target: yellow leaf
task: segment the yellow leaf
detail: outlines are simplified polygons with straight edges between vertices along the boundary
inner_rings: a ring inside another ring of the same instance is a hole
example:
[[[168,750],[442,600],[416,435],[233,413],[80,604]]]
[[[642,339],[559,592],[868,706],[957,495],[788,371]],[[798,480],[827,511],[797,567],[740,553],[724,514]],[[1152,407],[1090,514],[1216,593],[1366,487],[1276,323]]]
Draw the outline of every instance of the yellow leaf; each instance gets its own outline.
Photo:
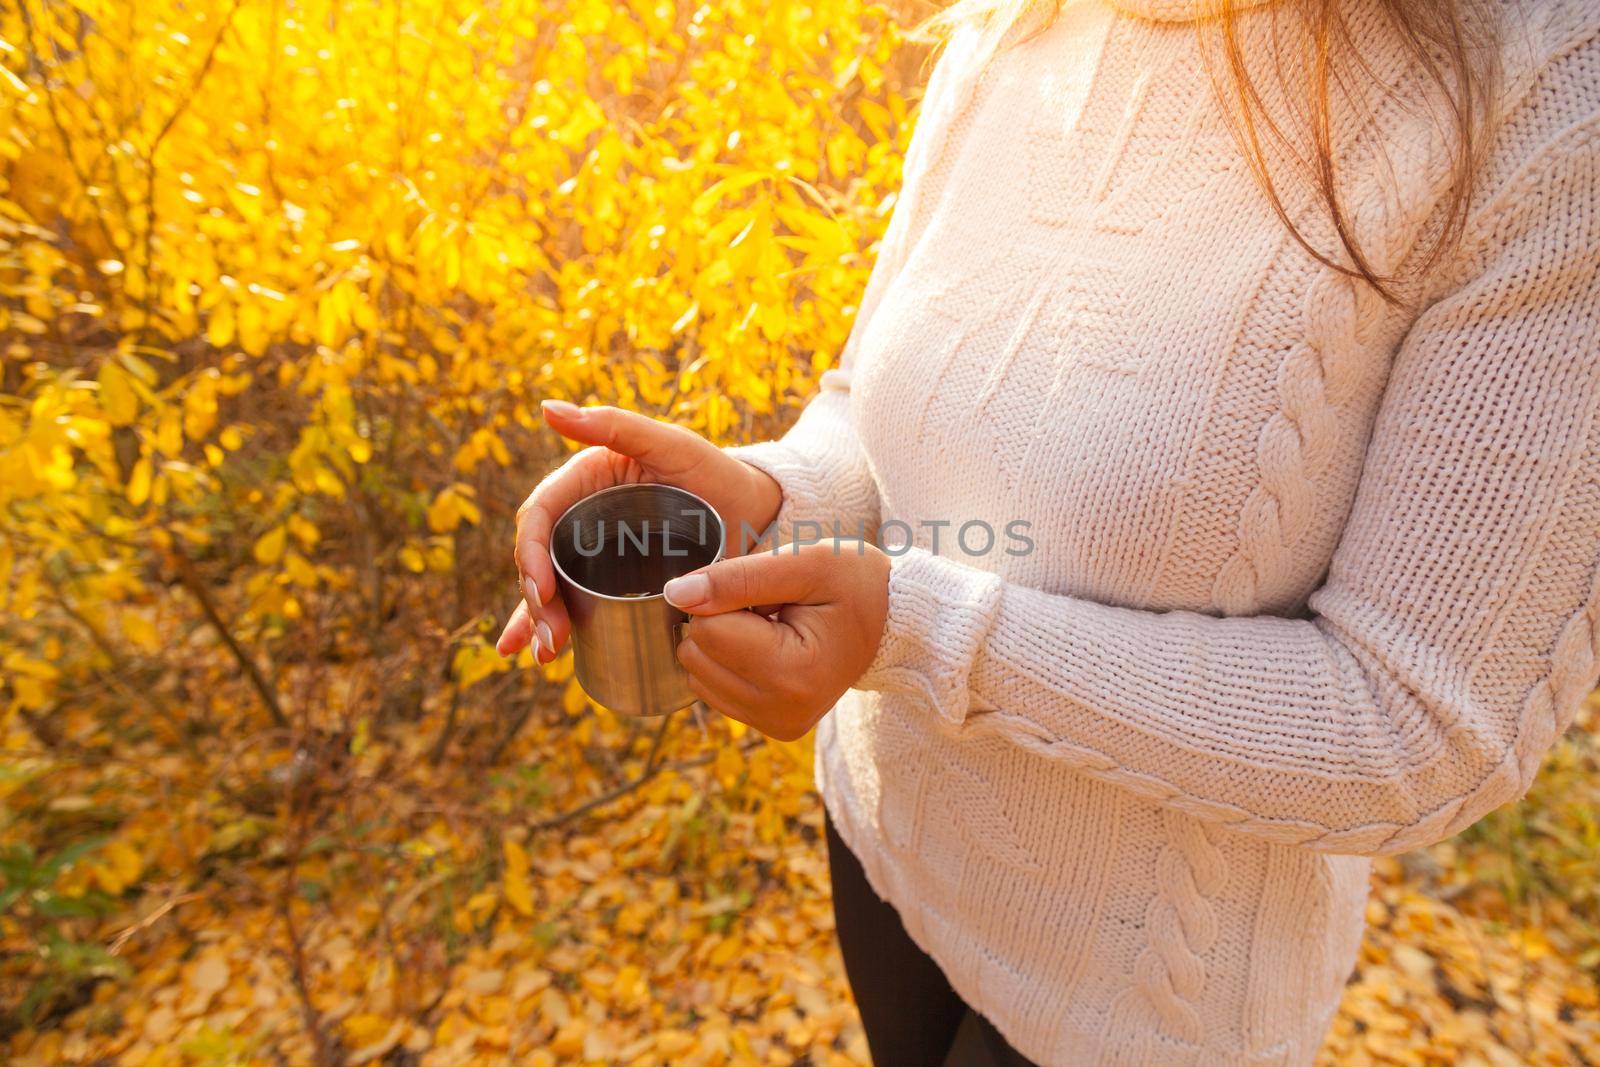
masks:
[[[473,490],[469,485],[454,485],[439,493],[429,507],[427,518],[430,529],[437,534],[450,533],[464,521],[475,526],[481,519],[480,508],[469,498]]]
[[[206,330],[206,339],[213,346],[219,348],[229,345],[235,335],[235,318],[232,303],[225,300],[213,308],[208,318]]]
[[[287,521],[287,528],[301,544],[307,548],[314,548],[320,540],[320,533],[318,529],[313,523],[297,513],[290,515]]]
[[[528,877],[529,862],[526,852],[521,845],[509,838],[504,838],[503,845],[505,865],[504,890],[507,902],[518,912],[524,916],[533,916],[533,902]]]
[[[711,185],[696,198],[691,209],[694,214],[704,214],[725,198],[765,179],[767,175],[758,171],[753,171],[731,178],[719,180]]]
[[[286,528],[280,525],[272,528],[257,539],[253,547],[253,555],[257,562],[263,565],[271,565],[277,563],[284,555],[286,544]]]
[[[265,350],[269,340],[265,312],[257,302],[245,302],[236,311],[236,329],[240,346],[253,355],[261,355]]]
[[[692,1050],[696,1043],[692,1034],[680,1029],[663,1030],[655,1036],[655,1044],[656,1050],[666,1056],[679,1056]]]
[[[297,552],[288,552],[285,561],[285,569],[290,581],[295,584],[307,587],[314,587],[318,581],[317,573],[313,565]]]
[[[180,415],[176,409],[169,408],[162,415],[156,429],[155,440],[156,449],[162,455],[169,458],[177,458],[183,450],[183,439]]]
[[[724,746],[719,748],[713,762],[714,775],[725,790],[735,789],[744,770],[745,762],[736,746]]]
[[[130,475],[126,489],[126,496],[130,503],[136,506],[141,506],[149,499],[153,472],[152,463],[149,457],[143,457],[136,463]]]
[[[144,651],[154,651],[159,645],[159,636],[155,626],[145,615],[137,611],[129,610],[120,615],[120,623],[124,636],[135,646]]]
[[[101,853],[101,862],[94,867],[94,877],[104,890],[111,895],[119,895],[138,878],[143,869],[143,862],[140,852],[121,838],[108,843]]]
[[[479,642],[465,644],[457,650],[452,662],[458,687],[465,689],[493,674],[509,669],[509,664],[492,646]]]
[[[577,1058],[582,1052],[584,1036],[586,1032],[586,1025],[583,1019],[575,1018],[560,1027],[549,1045],[549,1050],[561,1057]]]
[[[436,533],[447,533],[454,530],[460,524],[461,514],[457,506],[458,499],[451,490],[446,490],[435,497],[428,509],[427,520],[430,530]]]
[[[219,952],[214,951],[202,957],[194,964],[189,976],[189,984],[194,991],[205,993],[215,993],[226,987],[230,976],[230,969],[226,958]]]
[[[109,360],[101,366],[98,376],[101,406],[109,423],[114,426],[130,426],[137,418],[139,407],[138,396],[133,386],[131,376],[114,361]]]
[[[320,343],[329,347],[336,347],[343,341],[348,291],[346,286],[341,285],[326,293],[318,303],[317,312],[317,339]]]

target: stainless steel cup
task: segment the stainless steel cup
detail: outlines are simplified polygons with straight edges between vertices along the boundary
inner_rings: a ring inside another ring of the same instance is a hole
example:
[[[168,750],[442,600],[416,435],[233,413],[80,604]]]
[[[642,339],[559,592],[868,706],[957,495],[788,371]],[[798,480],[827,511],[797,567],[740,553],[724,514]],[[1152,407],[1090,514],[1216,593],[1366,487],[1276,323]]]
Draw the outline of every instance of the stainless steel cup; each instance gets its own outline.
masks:
[[[554,526],[550,547],[560,593],[569,613],[577,679],[590,698],[613,711],[638,715],[661,715],[694,703],[687,676],[675,655],[687,615],[667,602],[661,590],[667,581],[721,559],[726,532],[723,520],[709,504],[690,492],[670,486],[637,484],[611,487],[588,496],[568,509]]]

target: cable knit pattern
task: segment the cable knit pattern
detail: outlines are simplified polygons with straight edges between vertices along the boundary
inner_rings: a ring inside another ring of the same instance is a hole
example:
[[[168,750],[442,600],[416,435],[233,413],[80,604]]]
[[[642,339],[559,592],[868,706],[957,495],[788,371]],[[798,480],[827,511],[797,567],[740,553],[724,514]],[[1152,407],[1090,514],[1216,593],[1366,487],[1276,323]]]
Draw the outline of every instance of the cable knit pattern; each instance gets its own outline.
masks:
[[[1441,224],[1450,150],[1422,84],[1373,0],[1341,0],[1372,77],[1340,83],[1331,123],[1355,234],[1378,268],[1399,276],[1400,306],[1314,259],[1284,232],[1234,144],[1207,74],[1209,0],[1079,0],[1042,34],[1013,39],[984,67],[973,40],[958,39],[933,72],[898,203],[839,367],[785,438],[737,451],[784,486],[780,526],[895,523],[887,625],[871,666],[817,729],[817,785],[871,881],[965,997],[1034,1061],[1078,1067],[1310,1063],[1360,943],[1369,857],[1440,841],[1523,792],[1600,671],[1600,10],[1576,0],[1507,3],[1500,113],[1460,244],[1424,270],[1420,254]],[[1240,15],[1240,42],[1257,69],[1268,69],[1282,9],[1265,2]],[[1319,248],[1336,247],[1316,198],[1289,181],[1285,207]],[[1288,85],[1264,93],[1268,109],[1289,107]]]
[[[1157,895],[1152,898],[1146,917],[1151,933],[1149,945],[1134,964],[1137,989],[1159,1012],[1168,1031],[1195,1045],[1204,1040],[1204,1025],[1193,1004],[1202,995],[1205,975],[1203,957],[1214,945],[1219,933],[1215,911],[1209,898],[1222,887],[1227,871],[1225,857],[1211,844],[1204,824],[1169,811],[1162,820],[1169,841],[1158,855],[1156,873]]]
[[[1315,480],[1327,451],[1326,442],[1341,429],[1335,414],[1338,396],[1355,386],[1362,351],[1356,339],[1361,315],[1358,288],[1347,278],[1325,269],[1307,291],[1307,340],[1284,359],[1277,385],[1280,408],[1262,429],[1257,447],[1261,480],[1245,502],[1241,515],[1238,550],[1218,572],[1214,599],[1217,609],[1230,614],[1244,613],[1260,602],[1262,576],[1282,572],[1289,552],[1308,527],[1315,510]]]
[[[1283,360],[1274,386],[1280,408],[1263,426],[1256,446],[1260,478],[1241,511],[1238,549],[1217,574],[1212,606],[1226,615],[1292,606],[1295,590],[1271,588],[1265,577],[1286,573],[1293,549],[1315,522],[1317,483],[1334,457],[1334,442],[1345,427],[1339,409],[1358,397],[1373,338],[1388,308],[1378,291],[1332,266],[1323,266],[1306,290],[1303,312],[1304,338]],[[1416,241],[1450,176],[1447,150],[1438,135],[1449,126],[1442,124],[1423,130],[1429,144],[1421,152],[1412,144],[1365,171],[1350,198],[1358,237],[1374,271],[1393,276]],[[1386,116],[1380,107],[1365,116],[1370,128]]]

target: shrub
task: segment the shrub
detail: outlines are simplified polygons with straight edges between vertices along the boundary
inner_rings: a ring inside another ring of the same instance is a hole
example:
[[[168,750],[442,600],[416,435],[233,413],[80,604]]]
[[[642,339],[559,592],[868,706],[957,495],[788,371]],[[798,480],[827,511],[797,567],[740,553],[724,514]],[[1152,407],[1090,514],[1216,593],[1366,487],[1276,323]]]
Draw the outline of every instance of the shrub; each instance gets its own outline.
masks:
[[[862,0],[737,0],[703,7],[660,0],[427,0],[28,1],[0,12],[0,752],[5,1030],[76,1008],[99,978],[126,972],[120,958],[84,953],[142,916],[205,896],[266,908],[290,943],[342,887],[398,898],[413,878],[467,897],[502,878],[501,828],[536,823],[640,770],[669,789],[672,766],[696,766],[728,786],[717,803],[773,825],[781,802],[761,795],[723,727],[661,739],[588,706],[566,667],[507,669],[484,640],[513,599],[509,523],[522,496],[563,451],[535,418],[541,397],[624,404],[731,441],[776,428],[840,349],[896,187],[918,63],[887,11]],[[429,912],[447,941],[478,930],[481,903]],[[704,815],[677,820],[672,853],[687,855]],[[440,812],[472,812],[475,832],[439,831]],[[305,988],[315,968],[292,957],[286,965]],[[318,1050],[337,1039],[312,1027]]]

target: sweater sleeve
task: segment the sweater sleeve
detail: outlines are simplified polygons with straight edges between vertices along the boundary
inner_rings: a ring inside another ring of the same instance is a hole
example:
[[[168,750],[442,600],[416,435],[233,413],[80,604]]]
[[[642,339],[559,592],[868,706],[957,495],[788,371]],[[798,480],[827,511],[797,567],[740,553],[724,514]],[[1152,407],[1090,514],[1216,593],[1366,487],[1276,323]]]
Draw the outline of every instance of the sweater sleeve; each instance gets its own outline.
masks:
[[[1523,792],[1600,673],[1600,587],[1600,128],[1592,115],[1554,134],[1475,215],[1472,238],[1457,256],[1450,289],[1419,315],[1397,353],[1345,532],[1304,618],[1147,612],[1038,591],[915,548],[894,560],[888,623],[878,654],[856,687],[914,694],[938,716],[929,726],[969,735],[994,735],[1194,816],[1269,840],[1335,853],[1390,854],[1444,839]]]
[[[850,417],[850,385],[862,341],[877,307],[907,258],[943,190],[950,163],[947,152],[965,96],[965,77],[976,41],[960,33],[948,42],[934,67],[920,105],[918,120],[904,160],[902,184],[838,366],[822,374],[817,391],[788,432],[777,440],[726,448],[726,452],[773,476],[783,490],[783,500],[772,531],[780,543],[795,537],[795,523],[838,523],[842,536],[871,535],[879,521],[878,489]],[[808,527],[801,534],[831,535],[833,530]]]

